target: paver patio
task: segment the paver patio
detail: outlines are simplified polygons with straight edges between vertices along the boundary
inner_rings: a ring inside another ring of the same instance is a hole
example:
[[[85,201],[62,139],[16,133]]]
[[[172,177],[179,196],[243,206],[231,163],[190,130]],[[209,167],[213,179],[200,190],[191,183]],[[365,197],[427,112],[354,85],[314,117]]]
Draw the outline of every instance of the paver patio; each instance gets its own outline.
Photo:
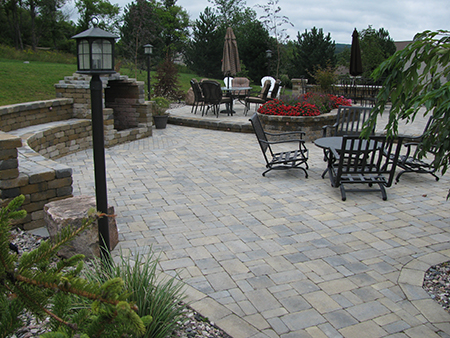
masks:
[[[309,178],[305,179],[301,171],[275,171],[261,177],[264,166],[262,155],[254,135],[170,125],[165,130],[154,130],[153,137],[106,149],[109,203],[115,207],[121,240],[113,255],[148,252],[150,247],[161,254],[161,270],[170,275],[177,273],[186,285],[187,299],[195,309],[212,320],[234,338],[279,337],[450,337],[450,316],[421,289],[424,273],[430,266],[450,259],[450,207],[446,197],[450,183],[446,175],[437,183],[431,175],[404,174],[399,183],[388,189],[388,201],[383,201],[379,193],[349,193],[346,202],[342,202],[339,189],[331,188],[328,178],[320,178],[325,167],[322,150],[310,143]],[[94,194],[92,151],[87,150],[57,160],[74,168],[74,194]],[[247,121],[247,116],[224,117],[220,120]],[[193,116],[188,107],[172,114]]]

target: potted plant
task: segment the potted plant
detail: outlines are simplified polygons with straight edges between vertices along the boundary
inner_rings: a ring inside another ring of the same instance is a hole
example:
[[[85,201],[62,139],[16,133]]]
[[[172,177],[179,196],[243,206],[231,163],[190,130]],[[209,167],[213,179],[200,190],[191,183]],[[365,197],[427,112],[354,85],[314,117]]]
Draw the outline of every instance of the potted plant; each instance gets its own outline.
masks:
[[[167,123],[169,115],[167,112],[166,112],[170,105],[170,101],[167,99],[163,97],[156,97],[153,99],[152,112],[153,118],[156,129],[162,129],[166,128]]]

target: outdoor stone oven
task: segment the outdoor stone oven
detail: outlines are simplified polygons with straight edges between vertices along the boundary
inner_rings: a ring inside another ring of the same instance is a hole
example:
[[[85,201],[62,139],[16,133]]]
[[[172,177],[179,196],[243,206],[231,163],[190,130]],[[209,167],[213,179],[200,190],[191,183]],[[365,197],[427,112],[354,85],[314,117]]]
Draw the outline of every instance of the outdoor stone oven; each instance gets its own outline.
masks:
[[[139,117],[137,110],[137,106],[142,98],[143,101],[144,87],[140,86],[138,82],[134,81],[121,79],[117,80],[109,80],[105,90],[105,108],[112,108],[114,112],[114,128],[119,131],[138,127]]]
[[[114,129],[121,131],[140,127],[143,124],[151,123],[151,111],[149,105],[145,100],[144,82],[121,75],[117,73],[111,75],[101,76],[104,90],[103,94],[104,100],[104,107],[113,109],[114,123]],[[57,98],[74,98],[74,118],[90,118],[90,110],[91,106],[90,95],[90,75],[76,74],[66,77],[55,86]]]

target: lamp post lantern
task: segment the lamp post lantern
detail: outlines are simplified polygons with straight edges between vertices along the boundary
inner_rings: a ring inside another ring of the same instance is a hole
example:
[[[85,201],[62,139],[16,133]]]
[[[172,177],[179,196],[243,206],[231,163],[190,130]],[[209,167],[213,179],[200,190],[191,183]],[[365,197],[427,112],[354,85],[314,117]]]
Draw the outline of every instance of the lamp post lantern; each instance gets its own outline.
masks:
[[[151,44],[147,44],[143,46],[144,48],[144,52],[147,56],[147,68],[148,72],[147,76],[148,92],[148,99],[150,102],[151,98],[151,85],[150,78],[151,80],[150,71],[150,59],[152,52],[153,47]]]
[[[270,61],[272,57],[273,54],[272,50],[268,49],[267,51],[266,49],[266,56],[268,60],[267,63],[268,61],[268,75],[270,75]]]
[[[90,83],[93,147],[94,166],[95,178],[96,203],[97,211],[106,215],[108,210],[107,195],[104,141],[103,112],[102,83],[100,77],[101,74],[114,74],[114,48],[116,36],[95,26],[87,30],[72,37],[77,41],[77,73],[88,74],[92,76]],[[110,240],[109,235],[108,218],[104,216],[98,219],[98,225],[100,254],[103,261],[109,260]]]

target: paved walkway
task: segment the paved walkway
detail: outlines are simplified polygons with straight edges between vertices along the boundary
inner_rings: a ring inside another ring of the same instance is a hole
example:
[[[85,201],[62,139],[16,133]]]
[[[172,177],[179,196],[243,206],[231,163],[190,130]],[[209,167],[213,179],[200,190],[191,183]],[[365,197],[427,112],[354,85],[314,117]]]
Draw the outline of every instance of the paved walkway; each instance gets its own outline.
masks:
[[[116,257],[121,249],[125,255],[148,252],[149,248],[161,253],[161,270],[170,275],[178,274],[186,285],[187,299],[193,307],[235,338],[300,337],[450,337],[450,316],[421,289],[424,273],[431,265],[450,260],[449,228],[450,210],[446,196],[450,185],[449,178],[444,175],[438,183],[429,175],[404,174],[400,183],[388,189],[388,201],[383,201],[379,193],[348,193],[346,203],[341,200],[339,189],[332,188],[328,179],[323,180],[320,176],[325,167],[321,150],[310,143],[309,179],[300,171],[275,171],[261,177],[265,165],[254,134],[239,133],[169,125],[166,130],[154,130],[153,137],[117,146],[106,150],[109,203],[115,207],[121,242],[113,253]],[[57,160],[74,168],[74,194],[94,194],[92,151],[87,150]],[[190,106],[171,112],[175,115],[190,114]],[[245,122],[248,118],[239,116],[219,118]],[[423,124],[408,130],[422,130]]]

